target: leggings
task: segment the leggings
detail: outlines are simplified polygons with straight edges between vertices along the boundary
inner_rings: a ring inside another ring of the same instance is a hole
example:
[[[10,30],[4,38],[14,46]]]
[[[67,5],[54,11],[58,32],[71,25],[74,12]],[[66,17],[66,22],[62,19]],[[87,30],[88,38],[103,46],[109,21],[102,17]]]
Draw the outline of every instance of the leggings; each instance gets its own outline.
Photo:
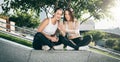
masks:
[[[83,37],[83,39],[80,37],[72,39],[69,39],[73,41],[72,42],[76,44],[76,45],[80,47],[80,46],[84,46],[89,44],[91,42],[92,38],[90,35],[87,35]],[[66,46],[68,45],[64,45],[64,48],[68,47]]]
[[[78,50],[79,47],[76,45],[75,45],[70,41],[61,35],[59,35],[59,41],[57,42],[52,42],[41,33],[39,32],[37,32],[34,37],[33,44],[33,48],[36,50],[42,50],[42,46],[45,45],[47,45],[51,48],[53,48],[53,46],[62,44],[72,47],[76,50]]]

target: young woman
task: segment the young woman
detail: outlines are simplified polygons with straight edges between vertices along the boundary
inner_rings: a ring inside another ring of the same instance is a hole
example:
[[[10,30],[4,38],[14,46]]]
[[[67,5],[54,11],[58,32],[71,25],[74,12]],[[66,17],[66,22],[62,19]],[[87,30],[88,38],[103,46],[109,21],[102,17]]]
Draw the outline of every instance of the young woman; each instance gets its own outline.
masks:
[[[65,12],[64,15],[64,20],[63,25],[64,25],[61,29],[63,32],[64,37],[65,36],[75,44],[78,46],[84,46],[89,44],[92,38],[90,38],[92,37],[88,35],[82,38],[84,39],[82,39],[80,34],[79,31],[79,27],[80,23],[74,18],[73,14],[70,9],[67,9],[63,12]],[[65,45],[64,49],[66,47]]]
[[[42,47],[43,45],[47,45],[51,48],[49,49],[55,49],[53,47],[54,45],[58,45],[63,43],[64,44],[72,47],[75,48],[76,51],[78,48],[77,46],[72,44],[69,40],[66,40],[63,36],[59,36],[59,39],[55,34],[57,30],[58,26],[59,23],[58,23],[61,18],[63,10],[61,8],[57,8],[54,12],[54,14],[52,18],[46,18],[40,25],[37,32],[34,37],[33,44],[33,48],[37,50],[42,50]]]

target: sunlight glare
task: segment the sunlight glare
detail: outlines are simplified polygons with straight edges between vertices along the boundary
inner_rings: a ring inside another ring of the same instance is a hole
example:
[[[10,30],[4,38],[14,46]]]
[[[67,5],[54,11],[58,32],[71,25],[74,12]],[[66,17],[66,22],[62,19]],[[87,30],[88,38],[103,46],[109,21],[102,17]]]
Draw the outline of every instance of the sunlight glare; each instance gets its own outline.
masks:
[[[120,0],[116,0],[115,4],[117,4],[115,6],[110,9],[112,16],[113,16],[115,21],[116,21],[116,24],[119,28],[120,26],[120,6],[119,2],[120,4]]]

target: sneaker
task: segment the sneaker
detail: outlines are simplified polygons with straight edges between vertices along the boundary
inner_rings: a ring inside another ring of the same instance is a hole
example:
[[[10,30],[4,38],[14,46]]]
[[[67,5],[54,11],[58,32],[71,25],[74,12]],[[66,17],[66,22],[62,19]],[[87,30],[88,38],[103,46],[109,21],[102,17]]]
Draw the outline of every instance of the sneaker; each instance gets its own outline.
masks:
[[[88,46],[83,46],[79,47],[79,50],[89,50],[89,46],[87,45]]]
[[[69,46],[68,46],[64,49],[69,50],[73,50],[75,49]]]

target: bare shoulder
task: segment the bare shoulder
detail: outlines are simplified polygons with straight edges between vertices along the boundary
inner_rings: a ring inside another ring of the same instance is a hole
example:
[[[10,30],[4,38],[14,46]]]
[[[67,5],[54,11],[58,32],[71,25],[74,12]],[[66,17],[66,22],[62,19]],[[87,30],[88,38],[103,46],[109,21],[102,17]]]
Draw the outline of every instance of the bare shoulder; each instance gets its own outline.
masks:
[[[47,25],[49,21],[48,17],[47,19],[46,17],[40,24],[39,26]]]
[[[41,25],[47,25],[49,22],[49,18],[45,18],[40,24]]]
[[[42,22],[43,23],[45,23],[49,21],[49,18],[45,18]]]
[[[45,27],[48,23],[49,19],[47,18],[43,20],[40,24],[38,28],[38,32],[41,32]]]

